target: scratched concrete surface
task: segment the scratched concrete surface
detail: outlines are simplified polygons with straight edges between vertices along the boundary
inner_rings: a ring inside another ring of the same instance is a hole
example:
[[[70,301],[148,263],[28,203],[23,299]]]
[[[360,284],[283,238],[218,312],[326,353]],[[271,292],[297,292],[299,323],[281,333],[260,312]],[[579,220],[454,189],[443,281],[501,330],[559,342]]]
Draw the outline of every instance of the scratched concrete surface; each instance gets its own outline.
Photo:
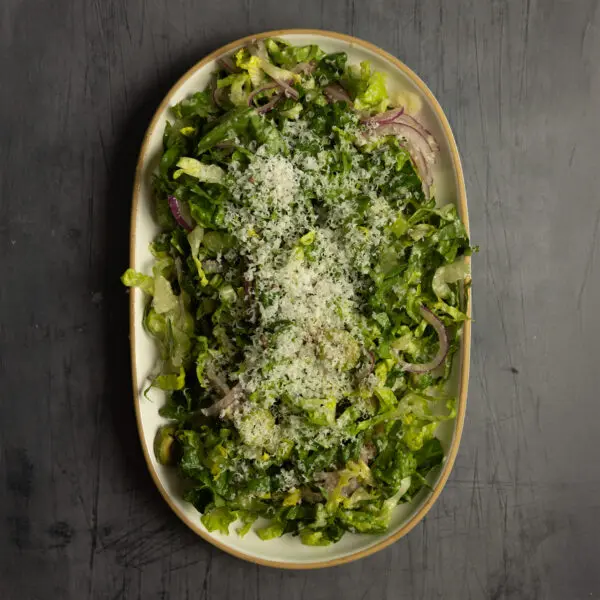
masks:
[[[1,0],[0,15],[0,596],[3,600],[139,598],[145,600],[182,598],[286,600],[527,599],[575,600],[600,596],[599,326],[600,124],[600,8],[597,0],[457,0],[283,1],[103,0]],[[444,493],[423,524],[394,546],[358,563],[319,572],[281,572],[244,563],[210,547],[187,530],[166,507],[145,471],[135,429],[129,381],[126,296],[117,279],[127,264],[130,194],[135,158],[150,115],[175,79],[207,52],[237,37],[267,29],[306,26],[349,32],[377,44],[401,58],[426,80],[446,110],[462,153],[468,189],[473,238],[482,248],[475,260],[474,346],[467,423],[457,464]]]

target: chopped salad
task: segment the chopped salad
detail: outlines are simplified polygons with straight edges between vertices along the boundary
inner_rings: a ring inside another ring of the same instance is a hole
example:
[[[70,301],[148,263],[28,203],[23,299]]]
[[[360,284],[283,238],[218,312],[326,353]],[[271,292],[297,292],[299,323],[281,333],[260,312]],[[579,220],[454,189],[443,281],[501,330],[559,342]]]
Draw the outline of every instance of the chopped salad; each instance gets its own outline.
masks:
[[[185,500],[195,505],[207,530],[244,535],[252,529],[263,541],[292,533],[311,546],[335,543],[347,532],[374,534],[387,531],[393,508],[429,487],[428,476],[444,461],[444,450],[435,433],[440,422],[455,418],[455,400],[445,390],[464,320],[470,270],[464,259],[473,250],[454,204],[436,205],[431,169],[439,150],[436,141],[419,120],[417,99],[409,94],[390,98],[383,73],[373,71],[368,62],[349,66],[346,53],[325,54],[317,45],[295,46],[277,38],[256,41],[221,59],[209,87],[174,105],[164,132],[162,157],[154,181],[154,215],[162,231],[149,247],[155,259],[151,275],[128,269],[122,278],[124,285],[138,287],[149,297],[143,324],[158,346],[159,360],[148,387],[166,391],[166,400],[159,412],[168,421],[157,433],[154,448],[158,462],[177,468],[183,480]]]

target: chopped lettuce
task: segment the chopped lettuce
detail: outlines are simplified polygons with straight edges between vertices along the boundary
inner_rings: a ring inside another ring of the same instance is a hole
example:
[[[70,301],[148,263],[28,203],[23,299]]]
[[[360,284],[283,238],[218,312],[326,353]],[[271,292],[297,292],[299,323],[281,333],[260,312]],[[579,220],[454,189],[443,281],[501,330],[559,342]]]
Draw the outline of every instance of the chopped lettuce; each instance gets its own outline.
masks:
[[[178,300],[172,290],[171,285],[167,279],[163,275],[158,275],[154,281],[154,294],[153,307],[156,313],[161,314],[172,312],[177,308]]]
[[[247,128],[252,113],[252,109],[245,107],[239,107],[223,115],[211,130],[202,137],[199,142],[197,148],[197,154],[201,154],[212,148],[217,144],[225,141],[235,139],[237,135],[242,135]]]
[[[194,94],[190,97],[185,99],[173,107],[173,112],[176,117],[180,119],[195,117],[200,117],[205,118],[213,114],[217,113],[219,109],[213,104],[210,93],[209,91],[202,91]]]
[[[374,113],[384,112],[389,105],[389,101],[384,74],[380,72],[372,72],[369,62],[361,62],[360,68],[352,67],[348,70],[344,84],[350,92],[353,98],[354,104],[357,109]]]
[[[185,370],[181,366],[178,374],[165,374],[157,376],[154,381],[153,385],[163,390],[180,390],[184,387],[185,381]]]
[[[301,63],[309,63],[312,61],[317,61],[323,57],[324,53],[317,45],[295,46],[283,44],[272,39],[266,41],[265,45],[271,59],[276,65],[283,67],[292,67]]]
[[[268,540],[280,537],[283,535],[285,528],[284,524],[279,522],[275,522],[270,525],[266,527],[258,529],[256,533],[263,540]]]
[[[154,280],[148,276],[128,268],[121,278],[123,284],[129,287],[138,287],[148,295],[154,295]]]
[[[463,259],[447,265],[441,266],[435,271],[432,282],[432,288],[435,294],[440,298],[449,298],[453,293],[449,284],[452,284],[464,281],[470,274],[470,267]]]
[[[224,507],[218,507],[220,508],[215,508],[204,514],[200,519],[209,532],[217,531],[226,535],[229,533],[229,527],[237,518],[236,513]]]
[[[217,71],[209,87],[175,104],[163,137],[163,149],[154,182],[153,212],[161,231],[150,246],[154,259],[151,275],[127,269],[121,282],[143,291],[147,302],[142,324],[154,339],[160,356],[150,384],[166,393],[159,414],[169,423],[158,431],[155,447],[160,463],[175,467],[183,480],[183,498],[197,509],[208,532],[256,536],[267,541],[290,533],[309,546],[334,545],[345,533],[380,534],[388,530],[394,506],[426,491],[446,453],[435,433],[440,423],[456,417],[456,402],[445,389],[466,316],[471,246],[454,204],[439,205],[428,195],[405,141],[387,135],[364,143],[364,116],[380,114],[391,106],[384,75],[365,63],[350,66],[345,52],[325,54],[317,45],[295,46],[274,38],[240,49],[230,58],[236,72]],[[425,306],[445,326],[449,352],[437,368],[425,373],[413,373],[398,360],[428,364],[439,350],[439,335],[422,313]],[[180,226],[170,211],[174,196],[195,226],[189,231]],[[353,102],[329,102],[326,87],[333,84]],[[406,92],[391,105],[403,105],[408,113],[419,103]]]
[[[181,157],[177,163],[177,167],[179,167],[173,174],[173,179],[177,179],[183,174],[185,174],[195,178],[202,182],[213,183],[217,183],[221,182],[224,176],[224,172],[222,168],[217,165],[210,165],[202,163],[196,159],[188,157]]]
[[[235,58],[237,66],[241,69],[247,71],[249,77],[254,87],[258,87],[263,83],[264,75],[261,65],[261,59],[257,56],[252,56],[245,47],[236,52]]]

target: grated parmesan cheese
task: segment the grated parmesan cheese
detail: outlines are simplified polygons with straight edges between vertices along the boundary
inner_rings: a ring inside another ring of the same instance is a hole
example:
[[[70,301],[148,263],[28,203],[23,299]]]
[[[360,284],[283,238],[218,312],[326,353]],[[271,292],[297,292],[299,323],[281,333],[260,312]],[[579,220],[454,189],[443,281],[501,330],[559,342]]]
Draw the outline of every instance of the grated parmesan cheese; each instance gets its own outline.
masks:
[[[288,405],[283,426],[263,426],[253,419],[249,427],[249,406],[241,407],[233,422],[250,444],[274,445],[276,440],[287,438],[306,445],[328,447],[339,442],[343,433],[333,424],[316,426],[296,415],[296,411],[316,406],[320,398],[334,404],[350,397],[356,385],[351,369],[360,359],[364,324],[356,292],[368,285],[368,274],[387,238],[386,228],[397,218],[397,210],[375,191],[394,166],[383,161],[380,173],[373,174],[363,166],[359,151],[349,142],[346,149],[353,167],[345,175],[336,171],[331,152],[303,120],[285,122],[283,133],[290,151],[288,156],[270,155],[265,147],[259,148],[247,168],[233,162],[225,179],[232,197],[225,207],[225,225],[238,239],[240,252],[247,264],[244,278],[253,285],[255,331],[251,343],[247,346],[239,381],[249,397],[249,404],[267,409],[283,398]],[[370,205],[361,222],[356,218],[359,197]]]

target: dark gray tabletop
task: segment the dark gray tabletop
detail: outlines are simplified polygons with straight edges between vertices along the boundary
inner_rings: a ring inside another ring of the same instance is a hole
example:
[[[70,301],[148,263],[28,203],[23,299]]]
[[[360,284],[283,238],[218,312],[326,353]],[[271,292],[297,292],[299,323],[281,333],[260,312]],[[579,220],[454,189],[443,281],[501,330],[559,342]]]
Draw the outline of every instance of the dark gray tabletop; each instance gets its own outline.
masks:
[[[146,600],[195,598],[260,600],[522,599],[575,600],[600,596],[600,407],[599,322],[600,290],[600,5],[597,0],[445,0],[293,1],[223,0],[204,2],[190,0],[1,0],[0,11],[0,592],[1,600],[139,598]],[[209,546],[180,523],[161,498],[146,471],[136,433],[130,384],[126,294],[117,279],[127,265],[130,196],[136,154],[154,109],[177,78],[206,53],[245,34],[283,27],[315,27],[350,33],[382,46],[416,70],[436,93],[453,126],[462,155],[468,189],[473,240],[482,247],[474,262],[474,342],[467,422],[457,463],[445,491],[425,521],[404,539],[376,555],[350,565],[317,572],[284,572],[247,564]]]

